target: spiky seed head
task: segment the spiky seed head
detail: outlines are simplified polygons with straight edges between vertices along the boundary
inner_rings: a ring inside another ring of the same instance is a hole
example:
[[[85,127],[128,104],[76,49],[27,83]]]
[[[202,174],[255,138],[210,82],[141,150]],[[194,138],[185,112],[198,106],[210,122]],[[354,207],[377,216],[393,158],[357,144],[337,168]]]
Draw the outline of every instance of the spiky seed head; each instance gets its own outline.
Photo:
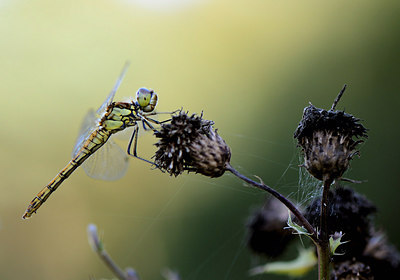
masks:
[[[159,167],[167,172],[171,175],[177,176],[186,171],[200,173],[206,176],[213,177],[219,177],[225,172],[226,164],[229,162],[231,154],[229,148],[224,141],[212,127],[214,122],[204,119],[200,116],[193,114],[190,116],[185,112],[181,110],[178,114],[173,116],[170,123],[162,124],[160,131],[155,132],[155,136],[160,139],[155,145],[158,147],[155,156],[155,162]]]
[[[320,180],[333,180],[341,177],[348,168],[350,161],[357,152],[356,146],[363,141],[359,138],[367,138],[366,127],[359,123],[359,119],[342,111],[326,110],[317,108],[310,104],[304,111],[303,116],[293,136],[298,140],[298,145],[301,146],[304,157],[304,167],[316,178]]]

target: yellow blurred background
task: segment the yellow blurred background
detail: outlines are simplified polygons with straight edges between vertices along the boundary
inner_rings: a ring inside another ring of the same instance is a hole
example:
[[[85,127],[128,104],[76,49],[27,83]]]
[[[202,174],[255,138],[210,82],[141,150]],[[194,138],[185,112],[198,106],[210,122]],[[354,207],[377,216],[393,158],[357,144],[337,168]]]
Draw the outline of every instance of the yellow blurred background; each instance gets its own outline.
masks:
[[[182,107],[192,113],[204,111],[204,117],[215,121],[215,126],[232,149],[232,164],[247,176],[258,175],[267,183],[294,199],[303,199],[306,195],[299,188],[299,153],[293,138],[293,133],[309,101],[318,107],[328,108],[345,82],[349,87],[338,107],[363,119],[370,136],[361,149],[361,158],[353,161],[347,177],[368,182],[354,187],[378,206],[377,224],[386,230],[391,241],[400,248],[400,228],[397,222],[399,189],[399,94],[400,4],[396,1],[310,1],[142,0],[22,1],[0,0],[0,91],[1,97],[0,164],[0,279],[66,279],[113,278],[91,250],[87,241],[86,226],[93,222],[102,230],[106,248],[121,267],[133,266],[143,279],[162,279],[160,272],[167,267],[179,271],[183,280],[206,279],[248,279],[248,270],[264,260],[250,254],[246,246],[245,222],[249,213],[263,202],[265,194],[247,187],[230,175],[215,179],[193,174],[170,177],[133,158],[127,175],[119,181],[104,182],[91,179],[79,168],[29,221],[23,221],[21,217],[29,202],[68,162],[83,117],[89,109],[98,107],[110,91],[125,61],[132,63],[115,99],[132,96],[141,85],[155,89],[159,96],[158,111],[171,111]],[[152,135],[140,138],[139,153],[149,158],[154,151]],[[286,279],[261,276],[252,279]]]

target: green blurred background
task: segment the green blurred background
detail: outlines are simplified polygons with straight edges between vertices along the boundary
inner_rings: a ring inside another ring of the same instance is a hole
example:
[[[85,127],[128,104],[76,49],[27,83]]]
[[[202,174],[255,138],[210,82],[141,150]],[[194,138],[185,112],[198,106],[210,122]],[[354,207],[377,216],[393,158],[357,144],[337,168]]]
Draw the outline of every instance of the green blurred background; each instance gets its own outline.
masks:
[[[215,180],[193,174],[171,177],[151,168],[145,163],[132,159],[127,175],[119,181],[104,182],[91,179],[79,168],[29,221],[22,221],[21,216],[32,198],[68,161],[83,117],[89,108],[98,107],[111,89],[125,61],[132,61],[129,71],[115,99],[133,95],[140,86],[153,87],[159,94],[158,111],[169,111],[180,108],[199,113],[203,110],[205,118],[214,120],[216,128],[232,149],[232,164],[247,176],[257,175],[292,198],[302,200],[306,195],[299,187],[299,153],[293,138],[293,133],[308,102],[327,109],[345,82],[348,89],[338,107],[361,118],[369,129],[369,138],[361,148],[361,158],[354,160],[346,176],[369,182],[355,186],[379,207],[376,223],[386,230],[391,241],[400,248],[399,205],[399,127],[400,5],[398,1],[285,1],[142,0],[22,1],[0,0],[0,11],[1,142],[0,253],[0,279],[88,279],[90,275],[100,278],[113,278],[87,244],[86,229],[87,223],[94,223],[102,230],[107,250],[122,267],[133,266],[143,279],[162,279],[160,271],[166,267],[179,271],[183,280],[208,279],[248,279],[248,269],[266,260],[250,254],[246,246],[245,224],[249,213],[263,202],[265,194],[247,187],[229,174]],[[154,151],[152,136],[143,136],[139,144],[139,152],[149,158]],[[285,279],[285,277],[258,276],[251,279]],[[308,276],[315,280],[315,271]]]

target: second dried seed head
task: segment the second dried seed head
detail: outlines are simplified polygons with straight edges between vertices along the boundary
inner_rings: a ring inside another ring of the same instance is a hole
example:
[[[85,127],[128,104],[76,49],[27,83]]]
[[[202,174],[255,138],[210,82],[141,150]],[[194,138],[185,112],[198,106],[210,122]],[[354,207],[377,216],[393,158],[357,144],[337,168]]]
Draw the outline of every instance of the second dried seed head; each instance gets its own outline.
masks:
[[[303,116],[293,136],[298,140],[299,147],[301,146],[304,157],[304,167],[316,178],[320,180],[327,180],[332,181],[342,176],[344,172],[348,169],[350,161],[357,152],[356,146],[363,141],[361,139],[367,137],[366,128],[360,123],[360,119],[342,111],[335,111],[335,107],[341,95],[344,91],[344,87],[330,110],[326,110],[317,108],[311,104],[304,109]]]

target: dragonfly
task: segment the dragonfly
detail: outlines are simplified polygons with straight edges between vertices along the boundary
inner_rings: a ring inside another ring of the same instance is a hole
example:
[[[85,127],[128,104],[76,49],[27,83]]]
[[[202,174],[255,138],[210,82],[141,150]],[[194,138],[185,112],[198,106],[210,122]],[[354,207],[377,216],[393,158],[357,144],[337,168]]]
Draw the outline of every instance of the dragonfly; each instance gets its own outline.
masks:
[[[126,102],[113,102],[114,97],[128,69],[129,63],[126,63],[112,90],[106,99],[96,112],[90,111],[84,119],[83,123],[73,151],[72,158],[69,162],[33,199],[30,203],[22,218],[26,219],[31,217],[60,185],[81,165],[87,174],[91,177],[104,180],[116,180],[120,178],[125,174],[128,163],[128,159],[126,154],[110,137],[114,134],[132,126],[133,130],[127,149],[127,154],[156,166],[154,163],[137,155],[137,146],[139,130],[140,122],[145,130],[151,129],[156,130],[152,124],[160,124],[170,120],[160,121],[149,117],[158,114],[154,111],[157,104],[158,97],[154,90],[141,87],[136,94],[136,99],[132,99]]]

